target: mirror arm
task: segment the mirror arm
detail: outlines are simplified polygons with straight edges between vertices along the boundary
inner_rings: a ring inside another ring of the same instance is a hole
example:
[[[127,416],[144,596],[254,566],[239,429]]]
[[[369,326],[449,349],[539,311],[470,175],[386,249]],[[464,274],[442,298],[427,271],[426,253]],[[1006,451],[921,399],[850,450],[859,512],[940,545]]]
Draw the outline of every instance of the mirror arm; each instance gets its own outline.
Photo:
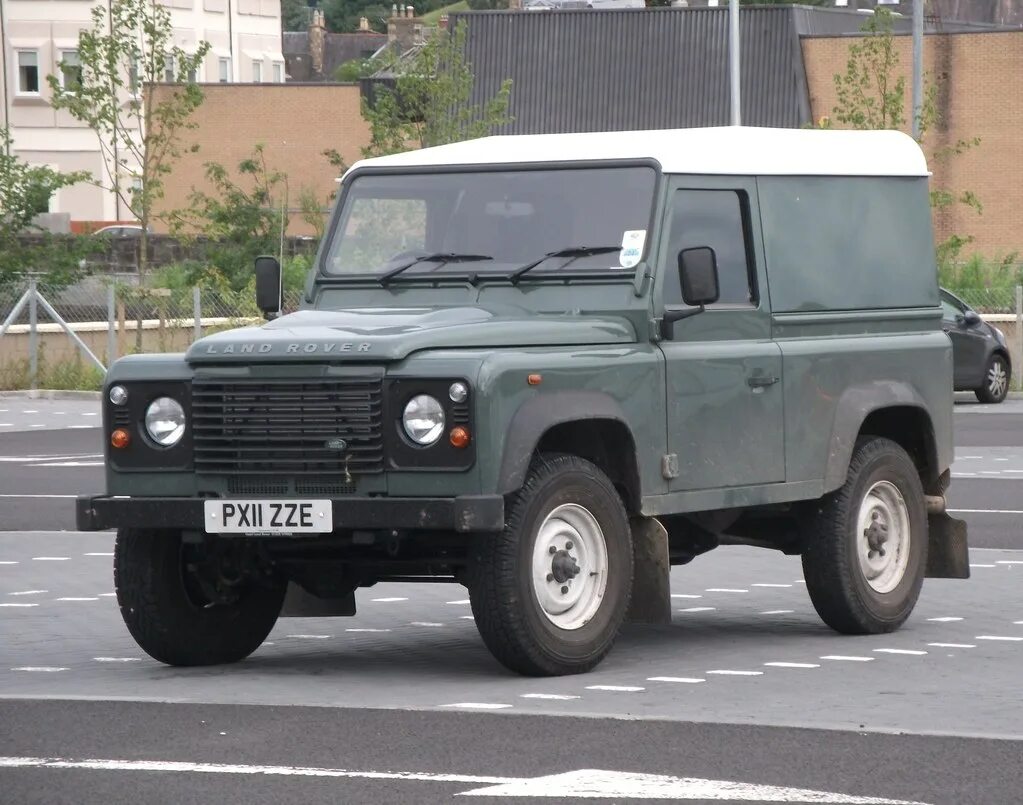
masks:
[[[673,336],[673,325],[677,322],[705,312],[705,305],[700,304],[698,307],[685,310],[666,310],[661,321],[661,336],[665,339],[671,339]]]

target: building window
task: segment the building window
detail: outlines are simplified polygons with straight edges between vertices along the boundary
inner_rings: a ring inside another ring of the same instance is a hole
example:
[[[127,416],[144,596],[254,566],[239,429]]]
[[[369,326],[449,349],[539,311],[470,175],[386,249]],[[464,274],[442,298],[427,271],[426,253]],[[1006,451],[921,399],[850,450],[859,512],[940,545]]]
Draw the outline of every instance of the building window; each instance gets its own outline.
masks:
[[[188,70],[187,79],[189,83],[196,83],[198,79],[198,73],[196,67],[192,67]]]
[[[276,62],[272,64],[273,75],[273,83],[283,83],[284,79],[284,75],[283,64]]]
[[[19,94],[38,94],[40,90],[39,75],[39,56],[38,51],[29,51],[18,51],[18,83],[17,90]]]
[[[140,83],[139,65],[136,59],[132,56],[129,66],[128,84],[130,91],[133,96],[138,96]]]
[[[61,84],[64,89],[72,92],[76,91],[81,87],[82,79],[82,68],[78,51],[76,50],[66,50],[61,52],[61,62],[60,66],[61,74]]]
[[[252,81],[255,83],[262,83],[262,61],[258,60],[254,60],[252,63]]]
[[[164,71],[164,78],[166,83],[174,83],[176,79],[175,61],[173,56],[168,56],[165,62]]]
[[[230,83],[230,73],[231,63],[229,58],[219,58],[219,83]]]

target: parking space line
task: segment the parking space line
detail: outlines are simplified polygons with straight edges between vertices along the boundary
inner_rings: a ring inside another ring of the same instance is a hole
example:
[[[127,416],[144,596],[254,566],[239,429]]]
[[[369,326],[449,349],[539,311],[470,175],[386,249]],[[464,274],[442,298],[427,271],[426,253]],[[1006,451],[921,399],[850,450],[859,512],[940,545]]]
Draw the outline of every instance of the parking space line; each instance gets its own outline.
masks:
[[[768,662],[763,665],[770,667],[801,669],[809,669],[822,667],[818,664],[810,663],[782,662]]]
[[[593,685],[585,687],[589,690],[611,692],[640,692],[645,690],[645,687],[635,686],[598,685]]]
[[[977,640],[995,641],[1014,642],[1023,642],[1023,636],[1009,636],[987,635],[982,635],[974,637]]]
[[[474,709],[500,709],[511,708],[512,704],[496,703],[461,702],[463,703],[442,704],[441,707]]]
[[[836,661],[861,662],[868,662],[873,661],[877,658],[866,656],[842,655],[824,655],[819,658],[823,660]]]
[[[557,694],[535,693],[528,693],[526,694],[521,694],[519,698],[550,700],[573,700],[581,698],[579,695]]]
[[[873,649],[874,652],[879,653],[902,655],[909,655],[916,656],[929,654],[924,650],[899,649],[895,648],[879,648],[877,649]]]
[[[950,643],[932,642],[934,643],[928,643],[928,645],[933,647],[950,648],[974,648],[977,646],[974,644]]]
[[[715,670],[709,670],[705,672],[707,674],[737,676],[756,676],[763,675],[764,672],[760,671],[738,670],[719,669]]]
[[[647,681],[672,683],[695,684],[706,682],[703,678],[673,677],[669,676],[657,676],[648,678]]]

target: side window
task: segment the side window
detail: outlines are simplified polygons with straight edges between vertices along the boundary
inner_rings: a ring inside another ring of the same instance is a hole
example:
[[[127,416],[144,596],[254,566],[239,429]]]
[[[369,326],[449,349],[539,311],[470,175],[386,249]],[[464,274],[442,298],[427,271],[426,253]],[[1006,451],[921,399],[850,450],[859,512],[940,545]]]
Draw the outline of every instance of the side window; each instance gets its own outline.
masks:
[[[941,303],[942,312],[944,320],[954,321],[962,312],[956,305],[949,300],[942,298]]]
[[[676,255],[684,248],[711,247],[715,251],[718,269],[720,293],[719,301],[711,307],[726,306],[754,307],[758,300],[749,244],[747,238],[745,194],[738,191],[724,190],[697,190],[683,189],[675,192],[672,200],[671,217],[668,237],[669,247],[663,289],[665,304],[669,306],[682,305]]]

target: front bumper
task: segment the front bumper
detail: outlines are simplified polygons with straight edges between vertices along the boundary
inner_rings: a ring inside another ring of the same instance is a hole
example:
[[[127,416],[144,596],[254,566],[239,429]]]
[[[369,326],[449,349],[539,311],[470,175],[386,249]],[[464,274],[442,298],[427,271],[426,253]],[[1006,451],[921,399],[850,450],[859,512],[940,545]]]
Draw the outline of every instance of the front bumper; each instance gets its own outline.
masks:
[[[504,529],[504,498],[498,495],[436,498],[341,497],[332,499],[334,530],[377,529],[451,531],[460,533],[483,532],[498,532]],[[76,501],[76,521],[78,531],[95,531],[116,528],[160,528],[204,530],[204,500],[200,498],[95,496],[91,497],[78,497]]]

